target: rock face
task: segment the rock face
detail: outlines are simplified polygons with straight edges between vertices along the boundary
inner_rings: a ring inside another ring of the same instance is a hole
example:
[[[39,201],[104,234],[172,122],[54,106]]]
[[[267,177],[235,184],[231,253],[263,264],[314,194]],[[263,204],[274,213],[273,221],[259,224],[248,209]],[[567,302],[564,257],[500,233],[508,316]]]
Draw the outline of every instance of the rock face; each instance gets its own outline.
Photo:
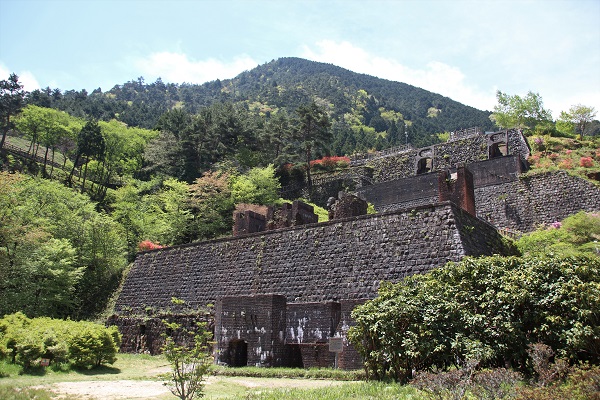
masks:
[[[337,176],[316,178],[315,195],[330,207],[330,222],[318,223],[312,207],[297,201],[277,209],[245,205],[235,211],[234,237],[140,253],[128,275],[116,304],[116,314],[109,322],[119,326],[124,336],[123,351],[156,351],[161,325],[150,316],[140,317],[150,310],[169,310],[172,297],[184,300],[193,310],[214,303],[214,329],[218,362],[230,365],[283,366],[332,366],[335,362],[342,368],[360,368],[360,357],[344,338],[352,322],[350,313],[356,305],[375,297],[381,280],[396,282],[409,275],[422,273],[468,256],[513,254],[513,250],[498,232],[497,227],[527,232],[542,223],[551,223],[582,210],[600,211],[600,189],[591,183],[562,172],[522,176],[530,150],[525,139],[517,130],[486,134],[470,131],[453,133],[451,142],[422,149],[403,149],[400,153],[371,156],[352,171]],[[343,351],[337,354],[329,350],[329,339],[343,337]],[[340,188],[353,186],[359,197],[337,192]],[[374,205],[379,214],[366,215],[367,201]],[[195,317],[174,315],[193,325]]]

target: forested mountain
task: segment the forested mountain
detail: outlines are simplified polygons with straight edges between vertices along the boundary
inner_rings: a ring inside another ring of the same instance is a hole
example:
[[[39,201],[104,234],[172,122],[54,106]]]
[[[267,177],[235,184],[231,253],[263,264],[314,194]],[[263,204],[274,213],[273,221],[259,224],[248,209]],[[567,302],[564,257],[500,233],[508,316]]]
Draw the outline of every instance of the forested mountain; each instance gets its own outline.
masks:
[[[356,73],[336,66],[297,58],[281,58],[244,72],[232,79],[212,81],[201,85],[164,83],[160,78],[154,83],[145,83],[142,77],[114,87],[107,92],[97,89],[92,92],[54,89],[48,88],[29,93],[28,102],[39,106],[57,108],[77,117],[90,117],[103,120],[117,119],[131,126],[154,129],[165,111],[177,108],[193,114],[216,103],[235,103],[250,112],[268,119],[276,112],[284,110],[291,115],[299,106],[314,101],[327,110],[332,123],[333,140],[329,151],[337,156],[375,148],[380,149],[408,142],[416,146],[423,146],[437,141],[434,134],[474,126],[492,129],[492,123],[488,118],[490,113],[461,104],[448,98],[410,85]]]

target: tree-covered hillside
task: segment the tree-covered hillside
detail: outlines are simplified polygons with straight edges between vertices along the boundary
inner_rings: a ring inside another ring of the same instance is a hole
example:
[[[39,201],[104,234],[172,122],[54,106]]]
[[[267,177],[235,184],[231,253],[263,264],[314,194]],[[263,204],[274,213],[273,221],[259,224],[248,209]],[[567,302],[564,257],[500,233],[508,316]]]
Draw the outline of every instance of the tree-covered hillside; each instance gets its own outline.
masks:
[[[104,92],[99,88],[92,92],[54,89],[48,88],[32,92],[28,97],[28,102],[39,106],[57,108],[75,116],[105,120],[116,119],[129,125],[151,129],[155,128],[162,114],[173,109],[182,109],[193,114],[216,103],[227,102],[237,103],[249,111],[268,118],[282,109],[292,114],[299,106],[314,101],[326,109],[332,122],[333,140],[330,151],[337,156],[375,148],[380,149],[408,142],[416,146],[428,145],[438,139],[434,134],[474,126],[492,129],[492,123],[488,118],[490,113],[463,105],[446,97],[407,84],[390,81],[352,72],[336,66],[295,58],[281,58],[244,72],[232,79],[212,81],[201,85],[164,83],[160,78],[155,82],[146,84],[142,77]]]

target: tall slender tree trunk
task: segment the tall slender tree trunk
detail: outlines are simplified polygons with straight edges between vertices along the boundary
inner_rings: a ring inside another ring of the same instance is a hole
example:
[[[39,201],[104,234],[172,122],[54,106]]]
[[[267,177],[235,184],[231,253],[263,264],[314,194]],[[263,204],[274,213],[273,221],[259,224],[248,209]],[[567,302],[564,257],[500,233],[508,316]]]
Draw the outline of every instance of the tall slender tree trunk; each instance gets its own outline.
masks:
[[[85,188],[85,183],[87,175],[87,169],[89,161],[89,157],[86,157],[86,161],[85,163],[83,179],[81,189],[81,193],[83,193]]]
[[[2,149],[4,145],[8,130],[9,129],[3,129],[2,136],[2,138],[0,140],[0,149]],[[8,127],[8,122],[7,125]]]
[[[311,168],[310,164],[311,158],[311,149],[307,147],[306,154],[306,160],[307,178],[307,182],[310,196],[311,194],[312,196],[312,185]]]
[[[52,179],[55,160],[55,150],[53,146],[52,151],[51,168],[50,175],[50,179]]]
[[[75,169],[79,161],[80,157],[80,153],[78,152],[75,159],[73,167],[70,174],[68,178],[68,182],[69,186],[72,186],[72,180],[74,172]],[[65,165],[66,163],[66,157],[65,159]]]
[[[34,134],[30,143],[30,145],[28,149],[27,154],[30,154],[31,153],[34,146],[35,141],[36,139],[36,135]]]
[[[44,157],[43,170],[43,176],[46,177],[47,177],[47,170],[46,172],[47,164],[47,160],[49,149],[47,146],[46,149]]]

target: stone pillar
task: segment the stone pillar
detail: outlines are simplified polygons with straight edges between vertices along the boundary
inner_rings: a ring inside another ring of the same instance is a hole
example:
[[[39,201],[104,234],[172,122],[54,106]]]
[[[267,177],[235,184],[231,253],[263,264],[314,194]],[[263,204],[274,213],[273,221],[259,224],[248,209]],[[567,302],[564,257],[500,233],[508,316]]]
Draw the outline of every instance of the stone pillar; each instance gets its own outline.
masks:
[[[439,173],[438,179],[439,201],[451,201],[470,214],[476,216],[473,176],[469,170],[463,166],[459,166],[455,174],[450,173],[450,171],[443,171]]]

